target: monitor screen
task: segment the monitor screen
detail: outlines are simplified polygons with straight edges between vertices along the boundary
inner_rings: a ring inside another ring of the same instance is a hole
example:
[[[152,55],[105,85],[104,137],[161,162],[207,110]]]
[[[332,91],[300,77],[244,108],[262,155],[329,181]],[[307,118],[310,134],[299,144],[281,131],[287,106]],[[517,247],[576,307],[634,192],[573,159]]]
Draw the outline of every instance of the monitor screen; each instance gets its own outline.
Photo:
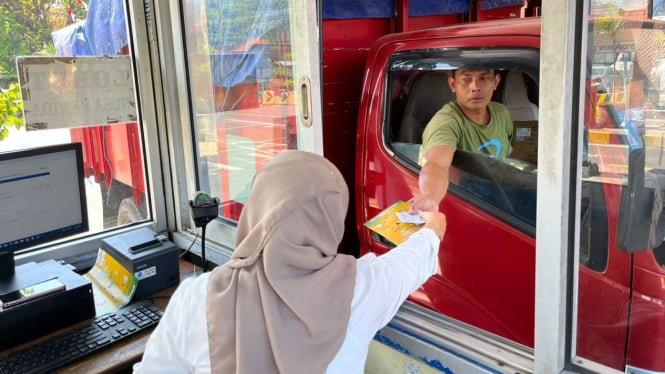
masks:
[[[17,250],[27,248],[84,232],[88,230],[88,223],[81,143],[66,144],[0,153],[0,273],[7,273],[7,260],[11,257],[11,271],[13,271],[13,253]]]

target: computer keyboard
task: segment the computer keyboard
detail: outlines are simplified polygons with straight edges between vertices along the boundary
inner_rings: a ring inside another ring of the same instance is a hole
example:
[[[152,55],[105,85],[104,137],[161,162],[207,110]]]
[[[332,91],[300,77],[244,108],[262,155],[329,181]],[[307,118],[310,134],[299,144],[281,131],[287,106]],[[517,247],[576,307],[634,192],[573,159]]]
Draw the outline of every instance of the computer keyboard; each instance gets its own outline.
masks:
[[[84,325],[63,332],[50,338],[5,356],[0,357],[0,373],[19,373],[23,374],[32,373],[43,373],[51,371],[78,360],[97,351],[131,336],[136,333],[157,324],[162,316],[163,312],[148,300],[143,300],[124,307],[116,311],[107,313]]]

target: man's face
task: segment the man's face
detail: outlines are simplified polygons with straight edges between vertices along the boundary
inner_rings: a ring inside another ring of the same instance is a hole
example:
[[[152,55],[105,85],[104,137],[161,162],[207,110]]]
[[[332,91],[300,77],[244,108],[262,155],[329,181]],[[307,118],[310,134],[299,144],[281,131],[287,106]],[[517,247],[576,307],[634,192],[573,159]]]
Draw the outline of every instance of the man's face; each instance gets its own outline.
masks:
[[[500,78],[492,69],[470,70],[459,69],[455,71],[454,77],[449,78],[448,81],[451,89],[455,94],[459,105],[468,110],[484,110],[491,99],[493,92],[497,87]]]

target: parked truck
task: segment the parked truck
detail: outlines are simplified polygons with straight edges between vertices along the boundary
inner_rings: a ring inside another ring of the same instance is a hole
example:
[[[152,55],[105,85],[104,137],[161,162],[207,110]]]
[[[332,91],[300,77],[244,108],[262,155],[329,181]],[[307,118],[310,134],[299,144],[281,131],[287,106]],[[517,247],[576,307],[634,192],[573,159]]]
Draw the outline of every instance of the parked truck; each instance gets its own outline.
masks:
[[[118,123],[114,121],[108,121],[112,124],[89,124],[85,127],[70,128],[71,141],[82,143],[85,175],[99,185],[102,202],[103,225],[105,229],[143,220],[148,217],[148,200],[143,161],[142,140],[143,134],[137,122]],[[77,20],[51,33],[51,37],[57,56],[126,56],[130,54],[127,35],[125,9],[122,1],[110,0],[98,0],[84,6],[87,13],[85,19]]]

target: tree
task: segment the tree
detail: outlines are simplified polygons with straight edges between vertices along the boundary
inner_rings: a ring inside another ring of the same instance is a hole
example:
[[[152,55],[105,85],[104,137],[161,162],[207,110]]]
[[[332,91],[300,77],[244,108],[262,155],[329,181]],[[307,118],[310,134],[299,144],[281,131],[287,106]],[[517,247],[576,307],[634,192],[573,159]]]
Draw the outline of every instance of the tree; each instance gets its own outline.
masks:
[[[77,18],[85,18],[85,6],[76,0],[71,1],[63,0],[0,0],[0,57],[0,81],[0,141],[4,140],[9,134],[9,128],[21,129],[24,125],[23,110],[19,85],[17,83],[16,56],[28,55],[55,55],[55,50],[51,37],[51,32],[67,25]]]
[[[10,84],[8,90],[0,90],[0,141],[5,139],[9,134],[9,128],[12,127],[19,129],[23,126],[25,122],[22,116],[23,110],[23,104],[21,100],[20,89],[18,84]]]
[[[51,39],[51,32],[67,25],[73,21],[72,17],[85,18],[85,7],[76,0],[69,1],[65,0],[0,0],[0,56],[6,56],[0,59],[0,87],[5,87],[10,83],[16,82],[17,78],[15,63],[16,56],[26,55],[47,54],[53,50],[53,43]],[[72,15],[68,14],[70,8]]]

